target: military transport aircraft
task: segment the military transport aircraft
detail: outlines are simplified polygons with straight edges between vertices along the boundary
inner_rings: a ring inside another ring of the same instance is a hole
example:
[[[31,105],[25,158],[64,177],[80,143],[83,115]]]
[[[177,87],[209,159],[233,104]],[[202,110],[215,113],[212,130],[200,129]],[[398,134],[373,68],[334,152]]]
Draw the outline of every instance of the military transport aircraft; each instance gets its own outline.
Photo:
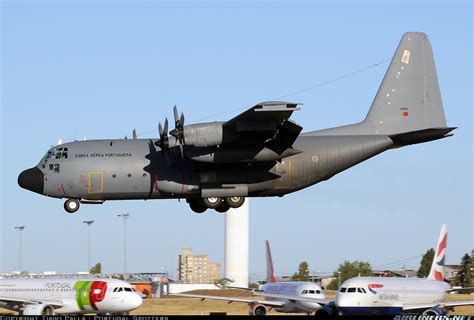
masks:
[[[426,33],[410,32],[403,35],[366,118],[360,123],[300,134],[303,128],[289,118],[300,107],[295,103],[274,101],[260,103],[228,121],[184,125],[184,116],[174,109],[174,128],[169,134],[175,138],[168,138],[168,120],[159,125],[159,139],[138,139],[134,130],[133,139],[110,139],[69,142],[52,147],[35,167],[23,171],[18,178],[19,185],[24,188],[53,198],[66,198],[65,210],[71,213],[78,210],[80,203],[102,203],[107,200],[150,199],[186,199],[193,211],[201,213],[210,208],[223,212],[242,205],[246,197],[282,196],[329,179],[336,174],[387,150],[448,137],[454,128],[446,124],[431,46]]]

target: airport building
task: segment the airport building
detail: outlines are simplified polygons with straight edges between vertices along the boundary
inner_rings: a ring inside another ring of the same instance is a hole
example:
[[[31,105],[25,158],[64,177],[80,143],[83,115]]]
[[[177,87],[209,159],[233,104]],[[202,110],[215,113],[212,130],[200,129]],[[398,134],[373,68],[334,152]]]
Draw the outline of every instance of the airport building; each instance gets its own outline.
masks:
[[[221,279],[221,267],[219,263],[213,263],[208,261],[208,255],[194,255],[191,248],[183,248],[178,258],[178,281],[183,283],[194,284],[212,284],[216,280]]]

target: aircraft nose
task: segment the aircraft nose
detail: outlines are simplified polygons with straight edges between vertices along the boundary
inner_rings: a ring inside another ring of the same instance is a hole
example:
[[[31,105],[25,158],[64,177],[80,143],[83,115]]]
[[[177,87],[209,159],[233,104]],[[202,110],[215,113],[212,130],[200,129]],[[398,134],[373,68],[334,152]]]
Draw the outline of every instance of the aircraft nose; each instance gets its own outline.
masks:
[[[131,298],[130,304],[132,309],[136,309],[140,307],[142,305],[143,301],[143,299],[138,294],[134,294],[132,300]]]
[[[41,194],[43,194],[44,184],[44,175],[38,167],[34,167],[21,172],[18,178],[18,182],[19,186],[25,189]]]

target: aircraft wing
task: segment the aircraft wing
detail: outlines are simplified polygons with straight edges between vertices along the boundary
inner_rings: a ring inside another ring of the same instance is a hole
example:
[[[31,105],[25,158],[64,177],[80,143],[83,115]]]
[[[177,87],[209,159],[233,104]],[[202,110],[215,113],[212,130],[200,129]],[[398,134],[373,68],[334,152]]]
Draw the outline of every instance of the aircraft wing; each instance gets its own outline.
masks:
[[[263,102],[256,105],[244,112],[224,123],[223,128],[226,134],[239,136],[238,140],[231,144],[240,144],[261,145],[268,143],[282,147],[290,148],[303,128],[289,119],[293,112],[300,109],[297,103],[284,102],[278,101],[271,101],[269,102]]]
[[[177,293],[173,294],[170,294],[170,296],[179,296],[195,298],[199,298],[202,300],[208,299],[228,301],[229,303],[234,302],[238,302],[250,304],[259,304],[271,307],[281,307],[285,304],[284,303],[283,301],[277,301],[261,300],[242,298],[219,296],[204,295],[188,294]]]
[[[53,300],[43,300],[29,299],[21,298],[15,297],[17,298],[8,297],[4,297],[0,296],[0,301],[8,303],[32,304],[46,304],[51,306],[55,308],[59,308],[63,306],[63,304],[61,301]]]
[[[427,303],[403,304],[402,306],[403,310],[408,310],[427,309],[437,307],[441,308],[450,307],[465,306],[474,305],[474,300],[459,300],[457,301],[449,301],[437,303]]]
[[[292,295],[278,294],[259,292],[254,292],[253,295],[279,299],[282,299],[296,301],[310,302],[317,303],[321,305],[325,305],[335,301],[333,300],[335,299],[321,299],[309,297],[297,296]]]

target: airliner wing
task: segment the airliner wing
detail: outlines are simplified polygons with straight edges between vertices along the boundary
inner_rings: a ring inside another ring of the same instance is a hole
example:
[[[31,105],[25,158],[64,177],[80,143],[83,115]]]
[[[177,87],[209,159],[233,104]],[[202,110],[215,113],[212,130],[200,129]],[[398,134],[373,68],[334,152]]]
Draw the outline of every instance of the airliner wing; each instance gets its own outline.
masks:
[[[54,308],[59,308],[63,306],[63,304],[61,301],[53,300],[44,300],[28,299],[20,298],[4,297],[0,296],[0,302],[12,303],[35,304],[46,304],[51,306]]]
[[[325,305],[335,301],[332,299],[323,299],[308,297],[298,296],[292,295],[278,294],[259,292],[254,292],[253,295],[279,299],[283,299],[287,300],[298,301],[310,302],[317,303],[321,305]]]
[[[474,287],[464,287],[460,288],[454,288],[446,290],[446,292],[457,292],[461,291],[474,290]]]
[[[447,307],[451,307],[464,306],[474,305],[474,300],[460,300],[456,301],[449,301],[437,303],[429,303],[407,304],[403,304],[402,306],[403,310],[427,309],[435,307],[443,308]]]
[[[281,307],[285,304],[284,303],[283,301],[278,301],[258,300],[254,299],[238,298],[234,297],[218,296],[204,295],[186,294],[177,293],[173,294],[169,294],[173,296],[178,296],[195,298],[199,298],[203,300],[206,299],[220,300],[227,301],[230,303],[233,302],[238,302],[252,304],[259,304],[272,307]]]

